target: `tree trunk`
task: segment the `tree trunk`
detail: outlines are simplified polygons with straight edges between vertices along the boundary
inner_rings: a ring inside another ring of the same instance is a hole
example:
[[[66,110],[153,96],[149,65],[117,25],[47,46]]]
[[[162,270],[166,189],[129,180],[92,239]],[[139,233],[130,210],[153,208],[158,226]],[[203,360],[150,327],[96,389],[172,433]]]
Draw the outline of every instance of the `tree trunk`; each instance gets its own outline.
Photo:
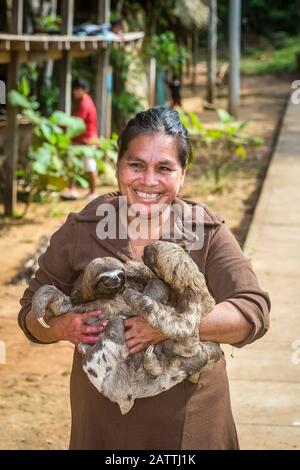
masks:
[[[239,102],[240,88],[240,39],[241,17],[241,0],[230,0],[230,15],[229,26],[230,32],[229,36],[230,50],[230,63],[229,82],[230,80],[229,89],[229,106],[228,106],[230,114],[231,114],[237,118]]]
[[[207,92],[207,101],[212,104],[214,103],[216,91],[216,79],[217,57],[217,0],[210,0],[209,7],[209,17],[208,40],[208,52],[207,69],[208,73]]]

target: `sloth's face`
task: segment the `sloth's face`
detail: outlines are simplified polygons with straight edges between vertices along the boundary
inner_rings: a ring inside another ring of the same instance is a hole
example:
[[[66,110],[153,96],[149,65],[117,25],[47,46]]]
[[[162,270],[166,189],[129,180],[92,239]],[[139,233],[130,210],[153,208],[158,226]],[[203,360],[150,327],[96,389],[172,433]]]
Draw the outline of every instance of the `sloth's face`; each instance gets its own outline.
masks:
[[[120,291],[123,287],[125,283],[125,270],[117,268],[112,270],[105,270],[97,276],[94,282],[93,288],[95,293],[100,297],[106,294],[110,294],[112,295]]]
[[[125,281],[125,269],[122,263],[118,260],[108,257],[103,258],[98,258],[92,261],[87,267],[84,278],[84,283],[86,287],[86,290],[89,294],[89,298],[99,298],[108,296],[112,296],[119,292],[124,287]]]

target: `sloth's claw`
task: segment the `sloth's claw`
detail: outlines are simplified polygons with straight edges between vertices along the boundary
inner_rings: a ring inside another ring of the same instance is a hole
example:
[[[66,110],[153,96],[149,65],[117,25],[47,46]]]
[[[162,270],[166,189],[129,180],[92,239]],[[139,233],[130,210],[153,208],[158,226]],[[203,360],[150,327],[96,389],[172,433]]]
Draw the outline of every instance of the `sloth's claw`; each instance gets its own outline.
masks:
[[[38,322],[45,328],[50,328],[50,324],[49,326],[45,321],[43,317],[37,317]]]

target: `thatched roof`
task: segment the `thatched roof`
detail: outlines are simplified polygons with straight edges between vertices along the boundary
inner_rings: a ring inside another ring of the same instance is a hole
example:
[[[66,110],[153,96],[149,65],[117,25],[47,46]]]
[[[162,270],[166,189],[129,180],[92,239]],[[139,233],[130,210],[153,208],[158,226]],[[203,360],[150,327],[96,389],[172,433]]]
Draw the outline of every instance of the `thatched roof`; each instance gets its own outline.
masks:
[[[176,5],[172,12],[174,15],[180,19],[180,21],[184,26],[189,28],[193,26],[199,29],[206,27],[208,20],[208,15],[209,9],[205,1],[197,0],[177,0]]]

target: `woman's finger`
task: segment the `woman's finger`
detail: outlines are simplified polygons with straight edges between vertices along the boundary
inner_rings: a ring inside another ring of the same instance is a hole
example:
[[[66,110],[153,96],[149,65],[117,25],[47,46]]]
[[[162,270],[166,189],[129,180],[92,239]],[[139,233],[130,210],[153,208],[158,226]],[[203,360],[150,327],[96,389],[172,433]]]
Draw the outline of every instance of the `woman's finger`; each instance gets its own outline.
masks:
[[[89,312],[83,313],[85,314],[80,314],[80,316],[82,320],[82,321],[86,319],[86,318],[93,317],[101,316],[102,315],[102,311],[100,309],[98,310]]]
[[[132,327],[136,322],[136,317],[132,317],[128,319],[125,319],[124,322],[124,326],[127,328]]]
[[[132,328],[131,328],[126,331],[125,332],[125,338],[126,342],[127,342],[132,339],[136,336]]]
[[[128,341],[126,341],[128,348],[130,349],[134,347],[139,344],[141,344],[140,341],[141,340],[137,338],[133,338]]]
[[[95,334],[104,332],[105,328],[105,326],[101,326],[97,327],[87,326],[83,325],[82,328],[82,334],[87,335],[97,333]]]
[[[100,339],[101,341],[103,337],[102,335],[94,336],[88,336],[82,335],[80,339],[81,342],[88,344],[96,344]]]
[[[135,354],[144,350],[147,346],[140,343],[133,347],[129,349],[129,353],[130,355]]]

